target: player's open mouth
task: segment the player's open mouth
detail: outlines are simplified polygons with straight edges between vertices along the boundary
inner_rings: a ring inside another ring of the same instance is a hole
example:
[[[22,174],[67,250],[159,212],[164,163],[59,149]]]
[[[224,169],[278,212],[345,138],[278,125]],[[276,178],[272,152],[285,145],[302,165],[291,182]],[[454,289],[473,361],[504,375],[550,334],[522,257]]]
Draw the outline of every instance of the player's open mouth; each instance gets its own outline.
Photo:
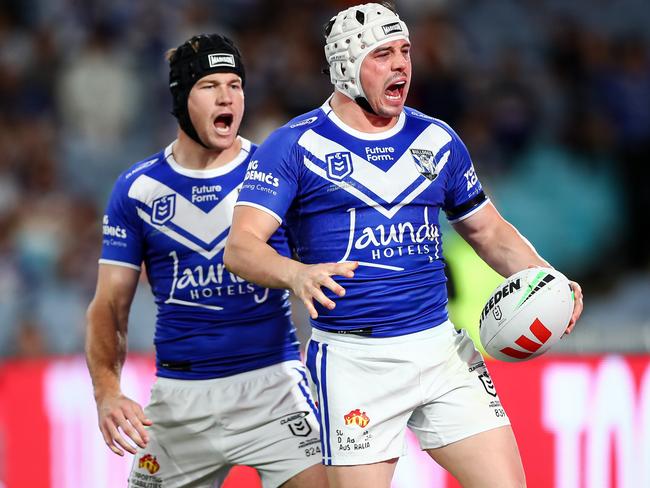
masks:
[[[230,128],[233,122],[233,114],[221,114],[216,117],[214,121],[214,126],[217,132],[221,134],[227,134],[230,132]]]
[[[386,88],[385,93],[386,98],[392,101],[398,101],[402,99],[404,91],[406,84],[406,80],[401,80],[391,84]]]

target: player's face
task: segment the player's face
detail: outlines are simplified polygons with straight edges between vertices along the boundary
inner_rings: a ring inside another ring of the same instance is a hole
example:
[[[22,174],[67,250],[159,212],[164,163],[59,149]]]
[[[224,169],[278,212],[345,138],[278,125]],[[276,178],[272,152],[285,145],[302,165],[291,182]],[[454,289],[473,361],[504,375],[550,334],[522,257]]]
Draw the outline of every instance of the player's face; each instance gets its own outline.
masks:
[[[410,43],[406,40],[396,40],[381,45],[367,55],[362,64],[360,74],[362,86],[370,105],[377,114],[383,117],[398,117],[403,109],[410,85],[411,74]]]
[[[213,73],[202,78],[193,86],[188,98],[188,108],[191,120],[201,140],[207,146],[211,149],[220,150],[228,149],[235,141],[244,114],[244,94],[240,77],[233,73]]]

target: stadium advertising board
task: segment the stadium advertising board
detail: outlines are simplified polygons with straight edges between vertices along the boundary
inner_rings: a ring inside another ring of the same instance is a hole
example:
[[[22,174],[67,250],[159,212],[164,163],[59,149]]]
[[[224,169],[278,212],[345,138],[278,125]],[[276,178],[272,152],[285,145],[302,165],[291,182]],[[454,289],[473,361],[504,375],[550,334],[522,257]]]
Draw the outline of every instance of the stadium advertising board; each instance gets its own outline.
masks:
[[[489,366],[494,381],[515,428],[530,488],[636,488],[650,485],[650,358],[646,356],[599,356],[561,357],[548,355],[528,362],[513,364],[490,361]],[[103,488],[124,487],[133,456],[117,457],[107,449],[98,430],[90,381],[83,357],[74,357],[30,362],[8,362],[0,366],[0,488],[77,488],[82,485]],[[458,484],[450,478],[418,449],[414,438],[409,436],[409,453],[398,465],[393,484],[394,488],[431,487],[457,488]],[[123,389],[135,399],[146,404],[154,375],[153,362],[150,357],[135,356],[128,359],[123,375]],[[237,468],[231,474],[226,487],[259,488],[259,482],[253,470]],[[157,470],[165,469],[152,459],[141,460]]]

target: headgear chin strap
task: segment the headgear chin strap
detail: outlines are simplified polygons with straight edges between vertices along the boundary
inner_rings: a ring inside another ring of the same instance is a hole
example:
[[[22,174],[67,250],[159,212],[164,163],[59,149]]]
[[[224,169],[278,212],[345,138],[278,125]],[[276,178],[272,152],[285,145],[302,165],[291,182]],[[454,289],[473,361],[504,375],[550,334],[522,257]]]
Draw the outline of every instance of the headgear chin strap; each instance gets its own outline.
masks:
[[[228,37],[215,34],[202,34],[193,37],[178,47],[169,60],[170,69],[169,78],[169,84],[173,99],[173,109],[172,113],[177,119],[182,130],[195,141],[203,147],[208,148],[200,139],[191,121],[188,109],[188,99],[190,91],[196,82],[205,76],[214,73],[224,72],[237,74],[242,79],[242,87],[245,83],[245,72],[240,51]]]
[[[361,86],[360,73],[362,62],[368,54],[382,44],[399,39],[408,40],[409,36],[408,28],[395,12],[384,6],[376,3],[370,3],[353,7],[340,12],[331,19],[326,29],[326,38],[325,53],[329,68],[330,78],[336,89],[348,96],[368,112],[374,113]]]

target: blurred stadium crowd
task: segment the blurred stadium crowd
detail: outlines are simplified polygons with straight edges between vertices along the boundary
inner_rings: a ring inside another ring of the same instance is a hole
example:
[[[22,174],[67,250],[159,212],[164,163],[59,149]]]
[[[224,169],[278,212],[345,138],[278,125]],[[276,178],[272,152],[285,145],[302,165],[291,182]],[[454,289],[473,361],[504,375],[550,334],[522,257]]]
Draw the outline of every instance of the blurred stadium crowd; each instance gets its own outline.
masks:
[[[123,169],[164,147],[175,136],[164,53],[197,32],[223,32],[239,42],[247,64],[246,113],[242,134],[258,144],[274,128],[324,102],[332,87],[323,73],[322,26],[337,9],[356,2],[328,0],[167,0],[2,0],[0,20],[0,356],[33,356],[79,352],[83,347],[84,311],[93,293],[101,238],[101,215],[114,179]],[[497,206],[553,265],[584,285],[587,306],[580,335],[602,344],[602,330],[641,331],[646,343],[634,332],[614,348],[650,349],[650,111],[650,4],[645,0],[397,0],[397,7],[412,31],[414,76],[408,105],[449,122],[467,143],[483,182]],[[135,299],[129,336],[131,350],[150,350],[155,310],[145,282]]]

